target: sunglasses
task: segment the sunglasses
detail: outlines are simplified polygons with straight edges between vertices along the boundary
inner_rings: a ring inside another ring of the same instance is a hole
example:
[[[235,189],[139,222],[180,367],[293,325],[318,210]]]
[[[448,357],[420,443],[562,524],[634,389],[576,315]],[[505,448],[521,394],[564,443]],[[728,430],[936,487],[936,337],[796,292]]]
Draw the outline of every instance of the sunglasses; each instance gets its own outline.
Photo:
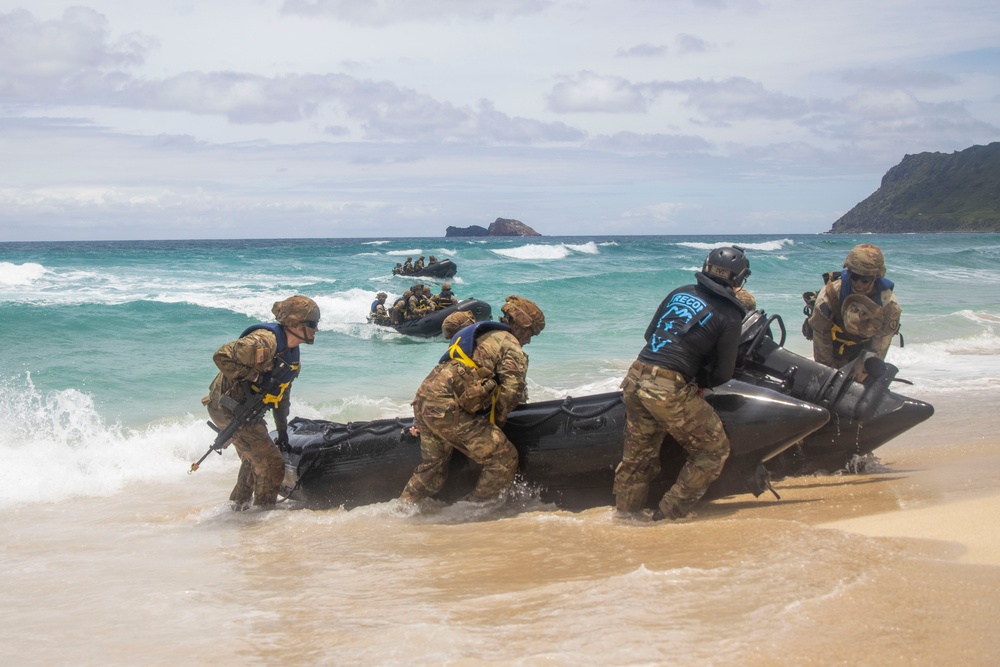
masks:
[[[866,285],[871,283],[875,280],[875,276],[865,276],[850,272],[849,274],[851,282],[855,282],[860,284],[864,284]]]
[[[309,328],[316,329],[318,329],[318,326],[319,322],[314,320],[308,320],[310,321],[305,321],[304,320],[303,325]]]

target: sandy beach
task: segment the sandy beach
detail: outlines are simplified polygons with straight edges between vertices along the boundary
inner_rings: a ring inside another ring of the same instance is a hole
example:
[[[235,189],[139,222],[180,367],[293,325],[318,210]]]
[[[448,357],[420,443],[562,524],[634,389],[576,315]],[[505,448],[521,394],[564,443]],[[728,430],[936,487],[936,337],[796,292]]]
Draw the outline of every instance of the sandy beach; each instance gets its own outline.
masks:
[[[873,537],[908,541],[912,548],[922,550],[936,545],[944,558],[962,563],[1000,566],[1000,432],[1000,416],[985,402],[935,399],[936,413],[930,420],[876,450],[877,462],[873,469],[860,475],[841,474],[782,479],[774,485],[783,499],[766,501],[767,507],[746,505],[739,514],[766,512],[815,526]],[[715,507],[702,511],[703,516],[726,511],[729,506],[742,506],[741,498],[714,502]]]

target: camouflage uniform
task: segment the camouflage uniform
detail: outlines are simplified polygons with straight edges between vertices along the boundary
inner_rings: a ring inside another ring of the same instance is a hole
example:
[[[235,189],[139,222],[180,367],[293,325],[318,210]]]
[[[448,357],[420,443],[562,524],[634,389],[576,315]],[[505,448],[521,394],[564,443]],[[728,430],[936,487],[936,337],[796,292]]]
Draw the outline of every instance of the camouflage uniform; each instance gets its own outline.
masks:
[[[443,309],[451,306],[457,304],[457,299],[451,289],[451,283],[444,283],[439,294],[433,296],[432,301],[437,309]]]
[[[527,400],[526,379],[528,357],[521,348],[545,328],[544,314],[534,302],[512,294],[506,298],[500,322],[511,328],[509,332],[501,329],[487,330],[476,338],[471,357],[480,378],[495,382],[491,421],[490,412],[475,413],[462,409],[455,392],[463,383],[456,380],[467,368],[457,359],[451,358],[438,364],[422,383],[413,402],[414,422],[420,433],[422,462],[417,467],[400,496],[402,500],[412,502],[437,494],[446,480],[452,450],[457,449],[483,467],[470,500],[480,502],[500,496],[512,484],[518,465],[517,451],[501,430],[511,410]],[[443,324],[443,332],[455,333],[458,326],[474,317],[467,313],[452,313]]]
[[[715,411],[699,394],[698,386],[679,373],[636,360],[630,369],[622,385],[627,414],[623,460],[616,474],[614,490],[618,509],[627,512],[639,512],[647,500],[650,482],[660,473],[660,448],[667,433],[688,452],[687,460],[675,483],[661,499],[659,509],[667,517],[676,518],[685,516],[704,494],[710,484],[719,476],[729,453],[730,444],[722,423]]]
[[[254,330],[246,336],[222,346],[214,355],[214,360],[220,371],[211,384],[206,406],[212,420],[221,430],[233,419],[232,414],[220,405],[220,398],[225,395],[239,402],[245,398],[242,382],[271,371],[277,350],[277,342],[274,334],[266,330]],[[240,428],[231,440],[241,461],[241,466],[237,482],[229,498],[240,506],[248,505],[252,500],[254,505],[273,505],[276,501],[279,488],[284,476],[284,459],[271,439],[265,422],[261,419],[257,424]],[[287,389],[282,401],[287,414],[288,393]]]
[[[744,307],[732,290],[741,287],[750,270],[741,248],[718,248],[709,255],[702,272],[696,274],[697,284],[677,288],[663,300],[646,329],[646,343],[621,384],[626,412],[622,460],[615,472],[614,489],[617,510],[626,513],[637,513],[645,507],[651,482],[660,474],[660,453],[665,438],[668,434],[687,451],[687,459],[675,482],[659,501],[654,518],[681,518],[688,514],[721,472],[730,450],[730,443],[721,421],[714,410],[701,396],[700,386],[713,387],[728,381],[734,373]]]
[[[397,299],[390,311],[390,317],[392,324],[400,324],[407,319],[406,314],[408,300],[412,293],[408,290],[398,299]]]
[[[213,360],[220,371],[210,384],[209,395],[202,400],[214,424],[221,430],[233,420],[233,414],[222,403],[223,395],[241,403],[246,398],[245,383],[258,382],[274,370],[276,358],[280,356],[290,361],[292,371],[277,380],[283,383],[281,391],[275,393],[274,420],[279,436],[287,444],[287,419],[290,400],[290,385],[299,374],[298,352],[289,357],[289,352],[295,345],[287,345],[284,351],[279,351],[279,341],[275,332],[269,329],[257,328],[247,332],[240,338],[224,345],[215,353]],[[275,504],[284,473],[284,460],[278,448],[272,440],[262,416],[258,422],[238,429],[231,440],[241,461],[240,471],[230,498],[240,509],[251,503],[257,506],[270,506]],[[319,308],[311,298],[297,295],[275,303],[271,309],[287,337],[289,330],[302,342],[312,345],[320,316]]]
[[[858,357],[862,351],[869,351],[884,360],[893,337],[899,328],[902,309],[895,295],[893,283],[885,278],[884,258],[880,250],[872,244],[859,244],[850,252],[839,277],[828,281],[818,294],[807,323],[812,335],[814,360],[827,366],[838,368]],[[867,288],[859,286],[858,292],[850,278],[851,273],[875,279]]]

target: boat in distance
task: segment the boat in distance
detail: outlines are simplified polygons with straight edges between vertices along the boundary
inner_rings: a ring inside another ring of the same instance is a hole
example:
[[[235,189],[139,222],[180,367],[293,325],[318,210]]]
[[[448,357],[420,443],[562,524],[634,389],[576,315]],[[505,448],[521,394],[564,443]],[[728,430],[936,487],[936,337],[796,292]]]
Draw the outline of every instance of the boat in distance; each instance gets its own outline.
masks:
[[[427,265],[419,269],[404,273],[395,273],[394,275],[402,276],[407,278],[412,277],[429,277],[439,279],[448,279],[454,277],[457,272],[457,265],[452,259],[443,259],[443,260]]]
[[[454,312],[467,311],[473,314],[477,321],[489,320],[492,316],[492,309],[489,303],[477,299],[469,298],[443,309],[434,311],[419,319],[404,321],[398,324],[377,325],[393,329],[402,334],[420,337],[442,337],[442,325],[446,317]]]

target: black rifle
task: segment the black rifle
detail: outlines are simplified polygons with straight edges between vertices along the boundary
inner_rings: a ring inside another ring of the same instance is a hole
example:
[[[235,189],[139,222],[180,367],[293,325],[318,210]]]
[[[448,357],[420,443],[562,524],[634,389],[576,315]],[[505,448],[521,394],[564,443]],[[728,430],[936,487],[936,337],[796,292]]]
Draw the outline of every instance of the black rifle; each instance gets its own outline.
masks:
[[[254,424],[260,420],[262,416],[270,407],[264,400],[272,391],[280,388],[279,378],[284,377],[290,368],[286,362],[276,357],[274,361],[274,367],[270,374],[271,378],[265,387],[259,388],[247,381],[243,381],[245,397],[243,401],[238,403],[227,395],[220,398],[220,405],[233,413],[233,418],[226,427],[221,429],[211,421],[206,422],[217,434],[216,438],[204,455],[196,462],[191,465],[188,475],[197,470],[202,462],[214,451],[221,455],[222,451],[241,427]]]

